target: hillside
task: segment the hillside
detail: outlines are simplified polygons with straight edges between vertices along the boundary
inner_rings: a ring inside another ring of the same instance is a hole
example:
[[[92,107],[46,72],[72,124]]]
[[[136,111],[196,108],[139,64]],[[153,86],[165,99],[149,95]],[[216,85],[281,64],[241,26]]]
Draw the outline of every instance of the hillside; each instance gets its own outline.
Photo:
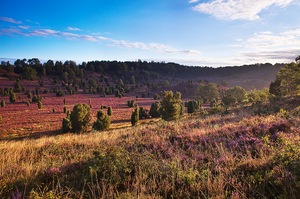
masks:
[[[176,122],[168,122],[160,121],[155,123],[122,129],[102,132],[93,131],[87,134],[68,134],[16,141],[0,141],[0,197],[5,198],[21,198],[25,197],[38,198],[183,198],[300,198],[300,180],[299,167],[300,153],[299,108],[263,116],[253,115],[253,107],[238,109],[227,115],[215,115],[211,116],[199,115],[188,116]],[[292,107],[299,106],[299,101],[291,101]]]
[[[230,86],[242,86],[247,90],[258,89],[262,89],[269,86],[270,82],[274,79],[277,73],[285,64],[277,64],[273,65],[268,63],[264,64],[260,64],[237,66],[220,67],[216,68],[210,67],[186,66],[174,63],[157,62],[135,61],[127,61],[123,62],[115,61],[92,61],[79,63],[69,60],[64,62],[51,60],[45,61],[41,61],[37,58],[30,59],[15,59],[2,59],[0,67],[8,72],[14,72],[18,74],[24,73],[23,69],[29,66],[35,69],[38,75],[57,76],[63,78],[62,76],[66,71],[69,76],[74,72],[74,76],[82,78],[86,72],[95,72],[99,74],[105,75],[114,80],[121,79],[126,83],[133,75],[138,83],[158,83],[162,80],[166,80],[187,81],[191,80],[196,81],[208,81],[220,83]],[[5,76],[5,72],[1,72],[0,76]],[[14,63],[9,62],[14,60]],[[80,70],[84,70],[81,73]],[[69,77],[71,79],[75,77]]]

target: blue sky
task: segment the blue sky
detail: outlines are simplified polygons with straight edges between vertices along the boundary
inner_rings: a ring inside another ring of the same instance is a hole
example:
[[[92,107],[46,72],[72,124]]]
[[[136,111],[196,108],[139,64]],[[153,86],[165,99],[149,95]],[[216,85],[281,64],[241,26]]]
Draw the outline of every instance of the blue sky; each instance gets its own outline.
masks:
[[[20,1],[0,0],[0,58],[31,58],[36,57],[42,60],[74,60],[78,62],[93,60],[116,60],[120,61],[135,60],[176,62],[182,64],[194,66],[215,66],[238,65],[258,63],[274,63],[291,62],[300,52],[300,0],[147,0],[74,0],[70,1],[62,0],[41,1],[33,0]]]

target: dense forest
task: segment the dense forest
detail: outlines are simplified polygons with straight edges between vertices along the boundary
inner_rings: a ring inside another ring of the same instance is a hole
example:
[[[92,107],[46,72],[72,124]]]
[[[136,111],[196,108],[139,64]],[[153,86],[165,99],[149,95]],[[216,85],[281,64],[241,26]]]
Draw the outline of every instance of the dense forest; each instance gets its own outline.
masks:
[[[20,75],[25,79],[31,80],[36,78],[38,76],[55,76],[61,79],[68,79],[69,81],[76,82],[76,78],[83,78],[87,72],[94,72],[108,75],[115,79],[122,79],[124,82],[129,81],[130,77],[135,76],[135,80],[144,83],[150,80],[159,79],[163,77],[170,78],[176,78],[184,80],[196,80],[194,81],[204,80],[227,84],[230,86],[242,86],[248,90],[256,88],[257,89],[262,89],[268,86],[278,72],[285,64],[277,64],[273,65],[269,63],[228,67],[220,67],[216,68],[210,67],[194,67],[186,66],[174,63],[138,61],[127,61],[123,62],[115,61],[95,61],[83,62],[79,64],[74,61],[68,60],[64,62],[49,60],[45,62],[40,61],[37,57],[30,59],[16,59],[13,64],[8,61],[2,61],[0,67],[0,75]]]

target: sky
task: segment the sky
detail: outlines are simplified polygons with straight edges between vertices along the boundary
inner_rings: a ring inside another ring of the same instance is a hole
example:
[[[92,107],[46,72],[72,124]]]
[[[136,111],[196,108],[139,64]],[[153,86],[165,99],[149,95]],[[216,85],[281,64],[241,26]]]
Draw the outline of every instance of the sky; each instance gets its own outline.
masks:
[[[210,66],[215,67],[262,63],[283,63],[292,62],[296,56],[300,54],[300,0],[117,0],[74,0],[70,1],[64,0],[0,0],[0,58],[38,58],[42,60],[73,60],[77,62],[99,60],[136,61],[136,60],[174,62],[190,66]]]

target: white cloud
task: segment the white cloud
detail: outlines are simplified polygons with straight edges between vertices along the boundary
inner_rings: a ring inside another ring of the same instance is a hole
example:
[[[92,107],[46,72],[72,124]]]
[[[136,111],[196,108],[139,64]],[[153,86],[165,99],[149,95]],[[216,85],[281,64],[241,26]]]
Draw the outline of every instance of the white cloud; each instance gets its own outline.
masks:
[[[54,36],[58,34],[60,32],[58,31],[57,31],[49,29],[42,29],[38,30],[35,30],[31,32],[30,31],[28,35],[33,36]]]
[[[237,46],[239,45],[238,53],[234,57],[232,61],[240,63],[263,63],[267,62],[274,63],[285,63],[293,61],[296,56],[300,54],[300,28],[293,29],[275,33],[268,31],[255,33],[255,34],[247,39],[238,41]]]
[[[87,41],[91,41],[94,42],[98,41],[96,37],[88,35],[82,35],[81,38]]]
[[[262,11],[263,10],[271,6],[276,6],[283,7],[288,5],[294,0],[238,0],[212,0],[209,2],[203,3],[199,3],[199,4],[193,7],[196,11],[208,14],[213,16],[219,19],[226,20],[239,20],[237,19],[246,20],[256,20],[260,18],[259,15]]]
[[[81,31],[81,29],[74,27],[67,27],[67,30],[72,31]]]
[[[300,48],[294,48],[292,49],[273,50],[263,51],[247,52],[241,53],[236,56],[239,57],[234,60],[238,62],[239,63],[268,63],[287,63],[292,62],[295,58],[295,57],[299,55],[300,49]]]
[[[196,50],[186,50],[178,49],[168,45],[154,42],[150,43],[138,42],[135,41],[119,40],[102,36],[98,34],[77,34],[70,32],[65,32],[49,29],[35,29],[33,28],[29,31],[26,25],[13,28],[0,30],[0,35],[6,34],[7,35],[13,35],[34,36],[41,37],[60,36],[65,38],[69,40],[83,40],[91,42],[103,42],[109,46],[131,49],[135,49],[146,50],[155,52],[160,53],[177,54],[192,55],[197,55],[201,53]]]
[[[22,22],[20,21],[16,21],[15,19],[6,17],[0,17],[0,21],[2,21],[16,24],[22,24]]]
[[[5,29],[1,29],[0,31],[0,35],[24,35],[24,34],[21,30],[13,28],[9,28]]]
[[[256,33],[246,41],[245,46],[246,48],[257,49],[274,49],[275,46],[277,49],[291,47],[296,47],[300,46],[300,27],[296,29],[289,30],[282,32],[276,34],[271,32],[262,32]]]
[[[19,26],[19,28],[26,30],[30,28],[30,26]]]
[[[163,44],[157,43],[148,43],[138,42],[134,42],[123,40],[118,40],[110,39],[111,43],[110,46],[115,46],[123,48],[135,49],[148,50],[156,52],[173,53],[189,54],[191,55],[200,54],[200,52],[196,50],[183,50],[177,49],[171,46]]]
[[[200,0],[189,0],[189,3],[195,3],[199,1]]]

